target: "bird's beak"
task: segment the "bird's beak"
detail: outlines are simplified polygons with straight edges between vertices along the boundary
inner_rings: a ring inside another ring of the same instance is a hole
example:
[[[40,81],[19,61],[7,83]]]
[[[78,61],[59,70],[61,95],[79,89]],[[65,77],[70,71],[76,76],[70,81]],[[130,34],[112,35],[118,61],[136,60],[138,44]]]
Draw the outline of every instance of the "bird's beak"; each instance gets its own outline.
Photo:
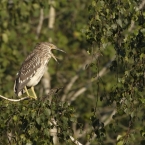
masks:
[[[55,56],[54,56],[52,52],[51,55],[54,59],[57,63],[57,60]]]
[[[60,51],[64,53],[66,53],[66,52],[62,50],[57,48],[52,48],[59,51]],[[54,59],[57,63],[57,60],[53,53],[51,53],[51,55]]]
[[[60,51],[64,53],[66,53],[66,52],[60,49],[56,48],[53,49]]]

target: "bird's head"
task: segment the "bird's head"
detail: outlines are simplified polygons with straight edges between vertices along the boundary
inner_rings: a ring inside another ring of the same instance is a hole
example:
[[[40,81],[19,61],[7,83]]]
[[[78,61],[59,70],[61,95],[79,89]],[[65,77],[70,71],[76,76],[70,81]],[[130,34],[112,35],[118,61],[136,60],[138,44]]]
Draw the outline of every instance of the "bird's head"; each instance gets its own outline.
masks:
[[[51,56],[52,57],[53,57],[56,62],[57,60],[53,53],[52,54],[52,50],[57,50],[65,53],[66,52],[58,48],[53,44],[51,43],[45,42],[43,43],[47,48],[47,50]]]

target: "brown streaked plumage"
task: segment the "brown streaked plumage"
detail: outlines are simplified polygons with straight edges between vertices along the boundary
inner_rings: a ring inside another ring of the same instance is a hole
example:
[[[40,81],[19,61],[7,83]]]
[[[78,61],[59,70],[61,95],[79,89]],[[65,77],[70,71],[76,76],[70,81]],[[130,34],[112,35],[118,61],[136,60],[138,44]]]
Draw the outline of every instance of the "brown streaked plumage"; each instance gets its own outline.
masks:
[[[34,50],[30,53],[21,66],[21,67],[17,75],[14,86],[14,91],[17,96],[21,96],[24,92],[26,92],[28,96],[32,98],[37,99],[37,97],[36,95],[33,87],[38,84],[42,77],[44,73],[46,66],[52,56],[57,62],[57,60],[56,58],[51,51],[53,49],[55,49],[64,52],[64,51],[59,49],[54,45],[50,43],[46,42],[40,42],[42,43],[38,43],[35,47]],[[28,92],[27,87],[30,87],[33,93],[33,96],[30,96]]]

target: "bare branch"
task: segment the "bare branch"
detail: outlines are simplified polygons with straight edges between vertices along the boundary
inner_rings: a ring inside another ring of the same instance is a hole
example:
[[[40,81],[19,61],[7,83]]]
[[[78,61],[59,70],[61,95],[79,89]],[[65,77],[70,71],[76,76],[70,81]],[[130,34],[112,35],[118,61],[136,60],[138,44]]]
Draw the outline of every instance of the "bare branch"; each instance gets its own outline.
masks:
[[[1,95],[0,94],[0,98],[2,98],[6,100],[14,102],[18,102],[28,99],[30,99],[30,97],[26,96],[28,97],[24,97],[19,99],[12,99],[5,97]],[[59,90],[63,89],[61,88],[54,88],[56,89],[51,89],[49,93],[48,92],[47,97],[46,96],[43,97],[43,99],[47,98],[48,96],[54,95],[55,94],[59,92]]]
[[[82,144],[71,136],[70,137],[70,138],[74,144],[79,145],[84,145]]]
[[[82,144],[71,136],[69,136],[73,143],[75,143],[77,145],[82,145]],[[52,126],[52,124],[56,126],[57,126],[57,123],[55,119],[53,118],[52,118],[50,123]],[[52,131],[54,132],[51,132],[53,136],[56,136],[57,129],[55,128],[56,129]]]
[[[78,75],[74,76],[70,81],[70,82],[66,87],[64,91],[64,95],[63,95],[61,100],[64,101],[65,101],[65,100],[67,96],[66,94],[67,94],[75,82],[78,78]]]
[[[37,33],[36,31],[37,35],[36,37],[39,38],[39,37],[43,23],[44,17],[44,13],[42,7],[40,10],[40,14],[39,23],[37,29]]]
[[[6,100],[14,102],[18,102],[28,99],[30,99],[30,97],[26,97],[18,99],[10,99],[1,95],[0,94],[0,98],[2,98]]]
[[[41,81],[43,85],[44,90],[44,94],[48,94],[50,91],[51,85],[50,81],[51,79],[50,75],[47,70],[48,67],[46,67],[46,69]]]
[[[115,115],[116,111],[116,110],[115,108],[109,117],[104,123],[104,126],[107,126],[112,120],[113,115]]]
[[[48,28],[53,29],[55,20],[55,10],[53,6],[55,3],[55,1],[54,0],[50,0],[50,5],[51,5],[50,9],[49,16]]]
[[[145,0],[143,0],[139,7],[138,6],[138,10],[142,10],[144,8],[145,4]]]
[[[83,87],[77,91],[70,99],[71,102],[75,100],[76,98],[87,90],[87,87]]]

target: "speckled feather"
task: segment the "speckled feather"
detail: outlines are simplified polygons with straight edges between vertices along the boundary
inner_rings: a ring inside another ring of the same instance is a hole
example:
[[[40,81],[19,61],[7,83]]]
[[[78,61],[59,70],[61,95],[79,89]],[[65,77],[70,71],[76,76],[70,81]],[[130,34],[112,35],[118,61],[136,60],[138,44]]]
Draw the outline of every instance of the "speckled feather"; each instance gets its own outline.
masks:
[[[42,77],[44,73],[45,68],[47,64],[51,57],[51,56],[48,50],[49,48],[47,47],[53,47],[55,46],[51,44],[46,42],[41,42],[43,43],[38,43],[35,47],[35,48],[32,52],[25,60],[21,66],[21,67],[17,75],[17,77],[15,81],[14,87],[14,91],[19,97],[23,92],[23,88],[26,86],[30,87],[33,86],[37,85],[40,80]]]

